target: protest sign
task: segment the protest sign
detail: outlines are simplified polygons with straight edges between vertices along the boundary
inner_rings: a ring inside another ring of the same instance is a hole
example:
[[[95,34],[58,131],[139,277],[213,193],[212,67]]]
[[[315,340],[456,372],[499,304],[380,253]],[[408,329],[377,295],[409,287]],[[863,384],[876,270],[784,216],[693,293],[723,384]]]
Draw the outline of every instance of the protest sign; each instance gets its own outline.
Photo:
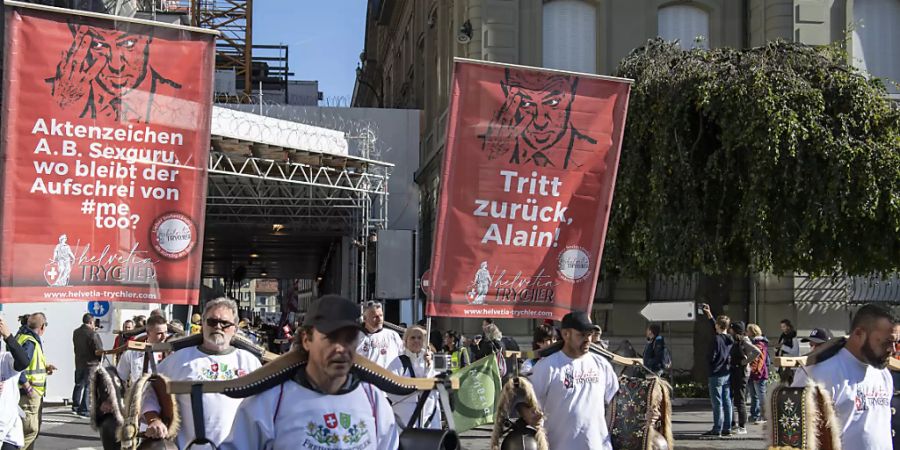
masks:
[[[2,113],[2,241],[0,245],[0,302],[127,301],[197,304],[199,292],[211,109],[214,33],[146,21],[8,2],[6,18],[7,41],[4,72],[4,101]]]
[[[432,293],[427,312],[435,316],[524,318],[560,318],[571,310],[589,311],[595,291],[624,128],[630,81],[616,78],[459,59],[455,61],[431,274]]]

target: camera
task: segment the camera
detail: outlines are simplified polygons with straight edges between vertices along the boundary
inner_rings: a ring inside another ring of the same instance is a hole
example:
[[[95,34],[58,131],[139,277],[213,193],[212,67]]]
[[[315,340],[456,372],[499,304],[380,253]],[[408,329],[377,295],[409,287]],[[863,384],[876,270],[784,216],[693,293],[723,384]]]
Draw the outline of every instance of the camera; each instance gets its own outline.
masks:
[[[703,303],[699,303],[697,306],[697,313],[702,315],[703,313],[704,315],[704,308],[708,306],[707,304]]]
[[[450,366],[451,356],[445,353],[438,353],[433,355],[433,362],[435,371],[439,372],[443,372],[449,370]]]

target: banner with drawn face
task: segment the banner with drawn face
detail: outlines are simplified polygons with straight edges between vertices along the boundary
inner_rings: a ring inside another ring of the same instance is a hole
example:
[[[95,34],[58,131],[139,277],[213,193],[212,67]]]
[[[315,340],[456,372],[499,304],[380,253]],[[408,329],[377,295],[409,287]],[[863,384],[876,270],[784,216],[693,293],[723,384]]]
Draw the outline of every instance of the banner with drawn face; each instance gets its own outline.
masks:
[[[430,283],[433,287],[427,314],[437,316],[523,318],[560,318],[571,310],[590,311],[596,287],[619,156],[630,88],[630,80],[468,60],[455,61]]]
[[[199,292],[211,109],[214,35],[178,27],[36,7],[19,6],[6,8],[6,44],[2,122],[2,240],[0,244],[0,303],[101,300],[197,304]]]

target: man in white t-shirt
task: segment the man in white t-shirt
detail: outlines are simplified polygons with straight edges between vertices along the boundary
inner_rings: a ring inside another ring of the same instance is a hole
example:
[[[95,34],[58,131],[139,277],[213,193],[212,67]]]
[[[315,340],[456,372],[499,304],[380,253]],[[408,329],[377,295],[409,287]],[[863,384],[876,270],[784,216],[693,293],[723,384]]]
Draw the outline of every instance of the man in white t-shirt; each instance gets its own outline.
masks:
[[[300,352],[307,362],[291,373],[285,374],[281,382],[254,396],[244,400],[234,421],[228,438],[219,446],[219,450],[240,450],[255,449],[278,450],[308,449],[329,450],[396,450],[399,442],[398,431],[393,412],[384,393],[377,388],[359,379],[350,369],[360,335],[357,305],[349,300],[335,295],[326,295],[314,302],[297,334],[300,345],[291,351]]]
[[[231,341],[236,331],[237,307],[234,301],[223,297],[210,301],[205,307],[202,326],[203,342],[200,346],[181,349],[166,357],[158,366],[158,372],[173,381],[215,381],[230,380],[247,374],[261,367],[260,360],[250,352],[231,346]],[[241,401],[222,394],[208,393],[203,395],[203,407],[206,438],[217,447],[227,435]],[[169,430],[160,418],[160,406],[153,389],[148,387],[142,411],[144,420],[147,424],[146,435],[151,438],[164,438]],[[178,448],[185,448],[196,439],[190,395],[181,394],[176,397],[182,423],[177,438]]]
[[[566,315],[561,322],[563,345],[562,350],[541,359],[534,366],[530,379],[537,397],[544,410],[545,426],[550,450],[613,450],[606,422],[606,405],[611,402],[619,387],[615,372],[609,362],[604,358],[588,352],[594,329],[588,314],[578,311]]]
[[[4,320],[0,317],[0,336],[5,344],[6,351],[0,351],[0,448],[5,449],[10,448],[17,449],[24,445],[23,423],[20,416],[20,409],[18,405],[20,398],[18,383],[20,372],[28,367],[30,361],[27,354],[17,341]]]
[[[384,316],[381,303],[371,301],[366,303],[364,314],[364,319],[366,335],[362,338],[355,352],[375,362],[380,366],[386,368],[402,353],[404,348],[402,340],[399,334],[392,330],[383,328]]]
[[[894,319],[889,310],[877,305],[865,305],[857,312],[851,324],[851,333],[845,346],[835,355],[806,369],[809,375],[802,370],[796,370],[793,387],[804,387],[809,379],[824,386],[832,395],[835,411],[841,431],[842,447],[846,449],[892,450],[890,401],[893,394],[893,380],[886,366],[893,348],[894,338],[892,334]]]
[[[119,360],[117,366],[117,372],[120,379],[128,386],[134,384],[144,373],[144,368],[145,352],[132,350],[123,352]],[[164,342],[167,336],[167,323],[165,318],[160,316],[152,315],[147,321],[145,328],[147,338],[146,343],[153,344]],[[162,361],[164,354],[161,352],[156,352],[152,354],[158,363]],[[151,370],[148,364],[148,370]]]

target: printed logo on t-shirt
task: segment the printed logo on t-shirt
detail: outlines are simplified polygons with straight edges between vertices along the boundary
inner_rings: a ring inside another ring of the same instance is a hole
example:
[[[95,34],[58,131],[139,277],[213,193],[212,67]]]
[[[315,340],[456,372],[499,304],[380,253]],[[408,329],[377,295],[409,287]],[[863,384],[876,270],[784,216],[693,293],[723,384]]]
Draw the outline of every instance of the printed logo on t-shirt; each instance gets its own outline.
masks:
[[[306,435],[302,447],[307,449],[320,450],[330,450],[335,449],[358,450],[369,447],[372,443],[366,423],[361,419],[355,423],[351,414],[340,412],[323,414],[321,423],[310,421],[305,429]]]
[[[563,384],[566,389],[573,389],[576,384],[593,383],[599,383],[601,378],[599,370],[591,369],[576,371],[570,366],[565,368]]]
[[[231,366],[227,363],[223,363],[213,362],[207,367],[200,369],[200,381],[214,381],[231,380],[246,375],[248,371]]]
[[[856,396],[854,402],[856,411],[867,411],[871,408],[879,406],[884,407],[888,407],[890,403],[890,396],[887,390],[877,387],[868,387],[864,385],[857,385],[856,392]]]

